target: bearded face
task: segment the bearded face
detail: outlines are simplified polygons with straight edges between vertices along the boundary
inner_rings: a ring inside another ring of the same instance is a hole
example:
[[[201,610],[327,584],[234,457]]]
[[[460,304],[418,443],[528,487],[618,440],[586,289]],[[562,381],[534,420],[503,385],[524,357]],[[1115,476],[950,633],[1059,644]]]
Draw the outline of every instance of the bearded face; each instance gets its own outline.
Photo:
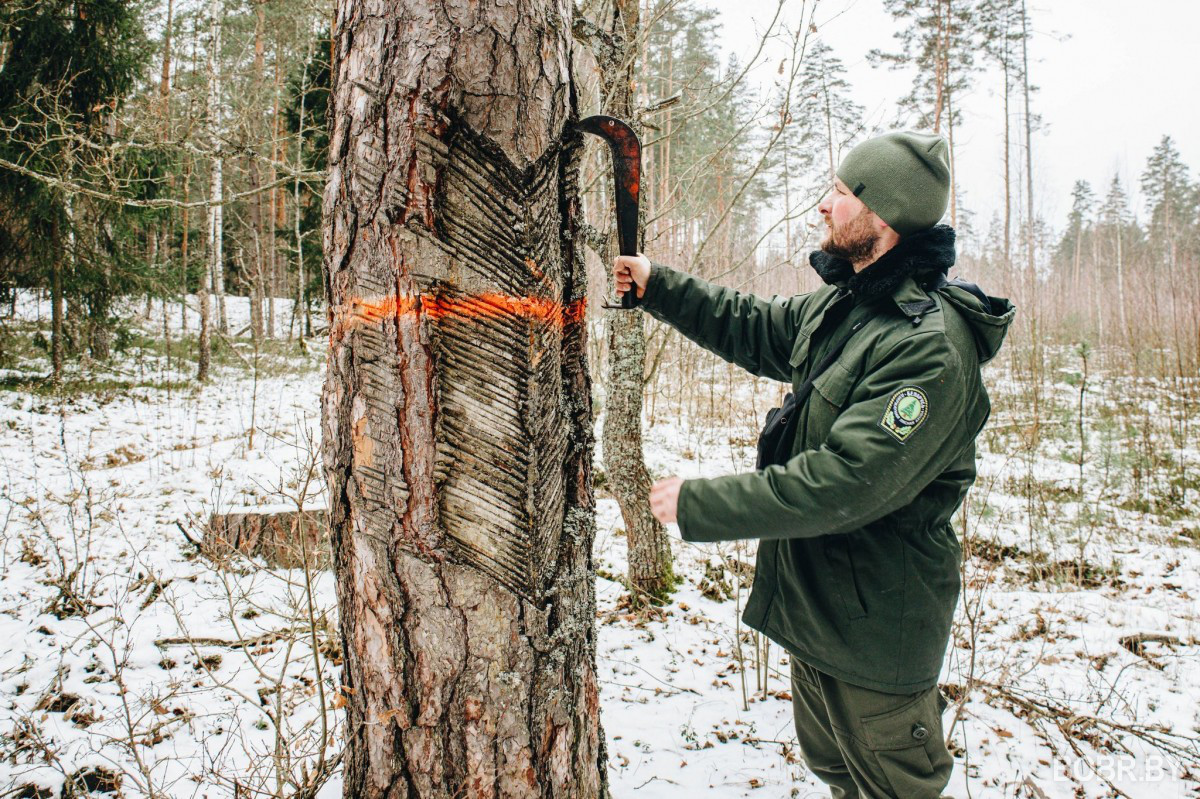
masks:
[[[821,244],[821,249],[827,253],[854,263],[866,260],[872,256],[879,238],[879,233],[871,221],[869,209],[864,208],[856,217],[840,225],[830,223],[830,228]]]

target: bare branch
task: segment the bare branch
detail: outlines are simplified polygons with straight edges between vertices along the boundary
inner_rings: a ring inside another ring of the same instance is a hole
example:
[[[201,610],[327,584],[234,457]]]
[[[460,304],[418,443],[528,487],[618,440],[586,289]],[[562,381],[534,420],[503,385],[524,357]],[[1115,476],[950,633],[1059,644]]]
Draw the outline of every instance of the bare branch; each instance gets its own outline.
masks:
[[[219,201],[208,200],[188,202],[165,198],[140,200],[98,190],[73,182],[41,173],[0,157],[0,167],[23,175],[70,194],[77,194],[132,208],[143,208],[147,209],[164,208],[178,209],[210,207],[216,205],[225,205],[285,185],[298,178],[306,183],[319,181],[324,178],[324,174],[316,172],[297,172],[291,175],[285,175],[270,183],[248,190],[232,194]]]

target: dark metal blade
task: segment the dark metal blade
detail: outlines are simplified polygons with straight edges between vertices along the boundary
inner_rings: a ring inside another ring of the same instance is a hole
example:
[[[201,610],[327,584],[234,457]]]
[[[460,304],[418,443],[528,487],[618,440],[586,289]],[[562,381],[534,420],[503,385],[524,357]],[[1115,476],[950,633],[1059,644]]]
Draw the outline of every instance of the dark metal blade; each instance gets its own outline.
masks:
[[[628,124],[611,116],[595,115],[580,121],[577,126],[580,130],[600,136],[608,141],[613,156],[614,192],[616,211],[619,255],[636,255],[639,205],[641,146],[638,137]],[[621,307],[625,309],[633,308],[638,304],[637,290],[635,285],[622,296]]]

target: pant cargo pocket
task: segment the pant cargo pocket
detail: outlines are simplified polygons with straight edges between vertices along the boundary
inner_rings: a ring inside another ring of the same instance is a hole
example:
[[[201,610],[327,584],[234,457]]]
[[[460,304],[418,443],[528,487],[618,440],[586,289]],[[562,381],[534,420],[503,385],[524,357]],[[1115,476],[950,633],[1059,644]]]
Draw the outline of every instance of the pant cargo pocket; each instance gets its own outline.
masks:
[[[937,798],[949,779],[952,760],[944,745],[939,704],[939,694],[935,688],[888,712],[860,719],[865,742],[893,796],[920,799],[924,797]]]

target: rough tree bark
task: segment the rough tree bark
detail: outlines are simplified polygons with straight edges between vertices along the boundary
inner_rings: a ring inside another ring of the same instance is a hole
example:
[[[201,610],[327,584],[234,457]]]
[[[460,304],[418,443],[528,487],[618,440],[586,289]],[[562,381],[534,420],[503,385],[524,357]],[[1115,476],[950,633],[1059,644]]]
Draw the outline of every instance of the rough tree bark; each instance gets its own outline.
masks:
[[[570,4],[559,0],[518,0],[506,5],[337,0],[330,170],[325,196],[324,251],[331,341],[323,402],[324,454],[331,499],[331,526],[343,642],[347,732],[346,797],[600,797],[606,793],[595,667],[590,379],[586,370],[585,274],[577,246],[579,136],[567,126],[578,112],[570,72]]]
[[[604,312],[608,342],[608,374],[602,452],[609,487],[617,500],[625,526],[628,549],[627,577],[635,598],[659,600],[666,598],[674,587],[671,548],[664,526],[650,512],[649,497],[651,482],[644,460],[641,421],[643,404],[646,344],[643,314],[637,312],[610,310]],[[601,89],[603,113],[631,122],[640,135],[640,126],[633,117],[634,58],[639,38],[639,0],[612,0],[608,43],[593,36],[591,42],[602,73]],[[609,237],[606,252],[602,253],[610,295],[616,292],[610,265],[617,253],[615,234]],[[606,209],[604,219],[611,228],[612,212]],[[638,242],[643,239],[643,221],[639,219]],[[590,38],[580,31],[576,31],[586,40]],[[606,147],[603,158],[610,160]]]

